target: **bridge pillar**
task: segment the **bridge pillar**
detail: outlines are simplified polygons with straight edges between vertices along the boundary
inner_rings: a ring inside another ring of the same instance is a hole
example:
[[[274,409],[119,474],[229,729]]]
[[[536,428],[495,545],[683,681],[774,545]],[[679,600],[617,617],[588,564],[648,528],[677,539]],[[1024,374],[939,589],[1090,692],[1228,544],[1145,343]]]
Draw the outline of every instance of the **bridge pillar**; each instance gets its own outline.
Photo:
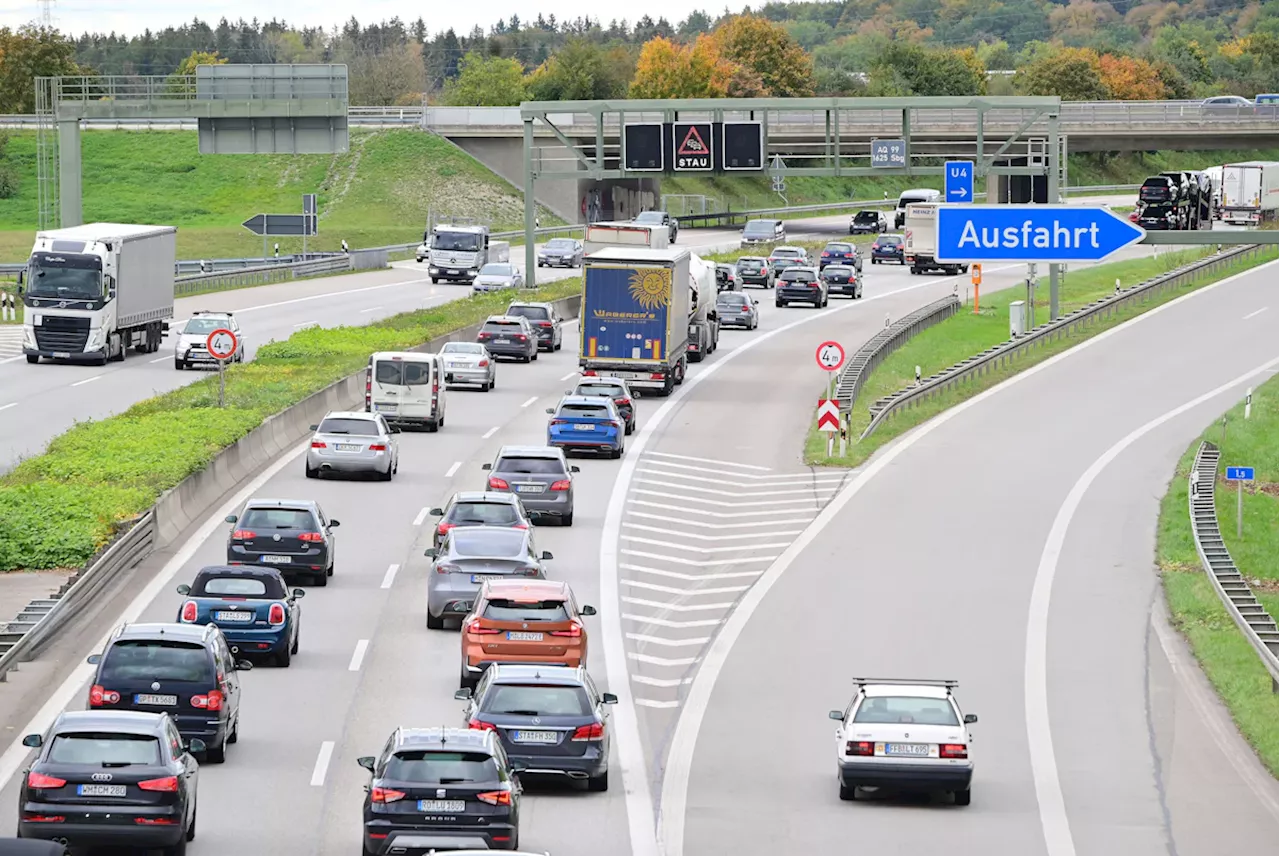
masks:
[[[64,119],[57,120],[58,146],[59,155],[58,164],[59,183],[58,188],[61,217],[60,223],[53,226],[69,227],[83,224],[82,195],[82,167],[80,141],[80,123],[78,118]]]

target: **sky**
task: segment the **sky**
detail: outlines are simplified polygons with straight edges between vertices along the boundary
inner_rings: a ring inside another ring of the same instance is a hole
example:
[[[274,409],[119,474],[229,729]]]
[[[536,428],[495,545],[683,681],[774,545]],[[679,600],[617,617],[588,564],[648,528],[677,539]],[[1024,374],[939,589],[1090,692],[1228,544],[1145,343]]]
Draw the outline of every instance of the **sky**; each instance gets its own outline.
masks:
[[[573,19],[583,15],[602,20],[606,25],[612,17],[635,19],[646,13],[655,19],[665,17],[674,24],[695,9],[723,11],[725,0],[649,0],[635,6],[616,6],[596,0],[545,0],[533,5],[524,0],[485,0],[474,5],[406,0],[276,0],[195,0],[189,4],[160,0],[53,0],[54,25],[64,32],[75,36],[85,32],[114,32],[135,35],[148,28],[158,30],[188,22],[193,16],[215,25],[220,18],[252,20],[253,16],[282,19],[294,25],[333,27],[354,16],[364,25],[398,16],[408,23],[422,15],[432,33],[450,28],[467,33],[478,23],[487,31],[492,24],[516,14],[523,18],[554,14],[560,19]],[[0,0],[0,26],[16,27],[40,17],[42,5],[36,0]],[[761,3],[735,0],[732,7],[737,11],[746,5],[757,6]]]

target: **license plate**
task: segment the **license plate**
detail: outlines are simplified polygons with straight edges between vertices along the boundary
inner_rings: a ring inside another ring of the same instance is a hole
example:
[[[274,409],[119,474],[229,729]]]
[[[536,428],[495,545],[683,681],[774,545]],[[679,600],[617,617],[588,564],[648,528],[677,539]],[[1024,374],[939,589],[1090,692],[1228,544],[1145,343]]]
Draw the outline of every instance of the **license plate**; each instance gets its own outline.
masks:
[[[496,344],[508,344],[512,341],[508,338],[497,338],[494,340]]]
[[[450,368],[467,368],[468,364],[465,362],[452,362],[447,363]]]
[[[77,794],[81,796],[122,797],[126,795],[126,786],[122,785],[105,785],[86,784],[77,786]]]
[[[56,352],[53,354],[54,358],[69,359],[70,357],[70,352]]]
[[[596,426],[589,424],[575,424],[574,429],[578,431],[594,431]]]
[[[504,575],[484,574],[473,574],[470,580],[474,583],[480,583],[491,580],[500,580],[504,579]]]
[[[176,706],[177,702],[177,695],[138,694],[134,695],[134,703],[140,705],[167,706]]]
[[[558,742],[558,736],[557,732],[547,731],[513,731],[512,736],[513,742],[521,743],[554,744]]]
[[[337,451],[352,452],[358,451],[362,448],[357,444],[340,444],[335,444],[335,448]]]
[[[544,640],[544,634],[540,632],[521,632],[511,631],[506,634],[509,641],[534,642],[540,642]]]
[[[255,616],[254,613],[231,611],[216,611],[214,617],[216,622],[240,623],[252,622]]]
[[[420,800],[418,803],[418,811],[426,813],[460,813],[465,811],[466,806],[464,800]]]
[[[375,410],[382,412],[394,412],[397,408],[397,404],[379,404],[375,405]]]
[[[261,555],[261,562],[269,564],[284,564],[291,563],[292,560],[290,556],[274,555]]]
[[[527,484],[525,485],[516,485],[514,490],[518,493],[540,493],[544,492],[544,485],[531,485]]]
[[[884,746],[884,755],[901,756],[922,756],[926,757],[930,755],[930,744],[918,744],[886,743]]]
[[[460,273],[460,271],[456,269],[448,269],[445,273],[452,275],[456,275]]]

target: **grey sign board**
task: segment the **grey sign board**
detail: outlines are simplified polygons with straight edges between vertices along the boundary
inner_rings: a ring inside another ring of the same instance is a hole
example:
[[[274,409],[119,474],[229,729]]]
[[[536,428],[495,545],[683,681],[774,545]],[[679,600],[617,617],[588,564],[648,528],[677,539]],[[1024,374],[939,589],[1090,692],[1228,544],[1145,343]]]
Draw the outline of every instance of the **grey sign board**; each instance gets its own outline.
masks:
[[[266,237],[299,237],[315,235],[315,217],[301,214],[258,214],[243,223],[243,227],[255,234]]]
[[[349,149],[348,108],[348,69],[342,64],[229,64],[196,67],[195,98],[191,103],[193,112],[198,112],[199,149],[202,154],[323,154],[346,153]]]
[[[907,152],[905,139],[877,139],[872,141],[871,148],[871,167],[907,167]]]

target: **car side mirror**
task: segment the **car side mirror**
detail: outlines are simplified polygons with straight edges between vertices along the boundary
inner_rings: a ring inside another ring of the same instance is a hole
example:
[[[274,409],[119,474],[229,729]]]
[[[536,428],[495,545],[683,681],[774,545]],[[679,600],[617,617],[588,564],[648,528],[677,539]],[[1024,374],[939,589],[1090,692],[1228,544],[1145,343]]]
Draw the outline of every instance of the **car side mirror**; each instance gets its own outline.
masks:
[[[512,773],[519,774],[528,770],[528,766],[526,764],[519,762],[510,762],[510,769]]]
[[[237,515],[229,515],[225,518],[225,522],[233,524],[237,522],[238,518]]]
[[[327,528],[331,528],[338,527],[341,525],[340,521],[336,519],[331,519],[327,525]]]
[[[966,714],[963,720],[965,724],[973,724],[978,722],[978,716],[975,714]]]
[[[309,430],[314,431],[318,430],[318,425],[313,424],[309,426]]]
[[[237,671],[248,671],[254,669],[253,663],[248,660],[237,660],[235,664]]]
[[[589,605],[585,605],[581,607],[579,615],[584,616],[593,616],[597,614],[597,610],[593,606]]]
[[[203,740],[199,738],[192,738],[185,747],[187,752],[193,754],[202,753],[207,750],[207,746]]]
[[[755,299],[752,299],[753,306],[754,305],[759,305],[759,301]]]
[[[554,415],[555,411],[554,408],[547,408],[546,407],[545,412],[550,415]]]
[[[22,746],[30,748],[40,748],[43,744],[43,737],[39,734],[31,734],[23,737],[22,742]]]
[[[431,547],[424,550],[424,556],[431,558],[436,558],[438,554],[437,548]]]
[[[554,559],[554,555],[548,551],[542,551],[539,559],[545,561]]]
[[[291,593],[293,598],[302,598],[306,595],[306,591],[301,588],[294,588]]]
[[[454,698],[457,700],[468,701],[472,699],[472,690],[468,686],[455,691]]]
[[[443,516],[444,512],[442,508],[437,507],[430,509],[429,514],[432,516]]]
[[[102,658],[102,654],[90,654],[86,659],[86,663],[93,665],[97,665],[101,663]]]
[[[618,703],[618,699],[616,695],[611,693],[602,693],[601,698],[602,704],[611,705]]]
[[[570,466],[569,469],[570,473],[581,473],[580,467],[576,466]]]
[[[402,433],[402,429],[398,427],[394,426],[389,426],[389,430],[391,434],[398,434]]]
[[[492,471],[492,463],[484,463],[481,468],[485,471]]]
[[[25,280],[25,270],[19,269],[17,276],[17,283],[19,287],[20,293]]]
[[[828,712],[829,719],[840,722],[843,722],[844,718],[843,712],[839,710],[832,710]]]
[[[376,760],[373,756],[363,756],[358,758],[357,759],[357,764],[361,767],[367,769],[370,773],[374,773]]]
[[[190,586],[186,584],[180,584],[176,589],[177,593],[181,595],[188,595],[191,590]]]

